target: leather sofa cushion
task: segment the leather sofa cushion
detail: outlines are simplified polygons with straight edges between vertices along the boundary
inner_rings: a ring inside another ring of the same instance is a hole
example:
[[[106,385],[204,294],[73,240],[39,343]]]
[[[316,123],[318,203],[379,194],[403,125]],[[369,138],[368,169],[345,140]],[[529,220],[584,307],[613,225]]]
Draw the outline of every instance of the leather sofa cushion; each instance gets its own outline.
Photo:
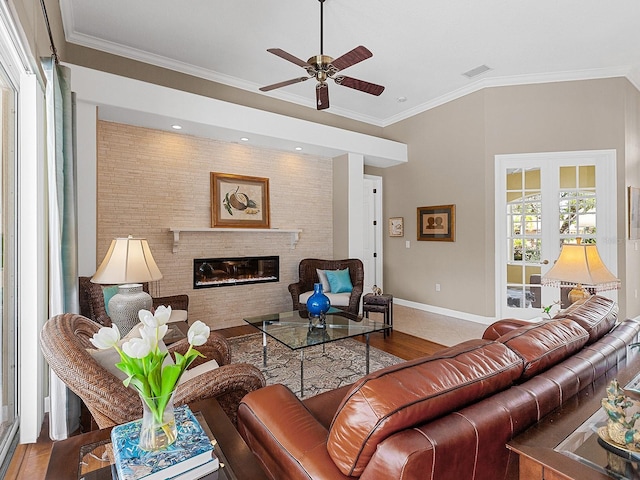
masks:
[[[488,340],[496,340],[503,335],[521,327],[540,323],[526,320],[516,319],[501,319],[488,326],[484,332],[482,338]]]
[[[351,476],[360,476],[381,441],[396,432],[433,419],[508,387],[523,373],[523,360],[502,343],[476,339],[443,350],[434,355],[395,365],[370,374],[356,383],[338,408],[330,429],[327,446],[330,456],[343,474]]]
[[[575,321],[589,333],[589,339],[588,344],[593,343],[610,331],[616,323],[619,308],[616,302],[605,297],[594,295],[574,303],[554,316],[554,319],[565,318]]]
[[[522,376],[522,380],[528,379],[558,363],[579,350],[589,341],[589,335],[587,331],[574,321],[567,319],[557,319],[516,329],[500,337],[497,341],[504,344],[522,358],[524,362],[524,370]]]

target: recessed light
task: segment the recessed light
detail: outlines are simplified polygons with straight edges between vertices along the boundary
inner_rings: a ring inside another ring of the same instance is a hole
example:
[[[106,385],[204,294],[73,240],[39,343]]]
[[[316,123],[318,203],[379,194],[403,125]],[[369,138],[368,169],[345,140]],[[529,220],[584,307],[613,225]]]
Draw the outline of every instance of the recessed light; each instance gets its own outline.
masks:
[[[244,142],[248,142],[249,140],[249,138],[245,137],[241,137],[240,140]]]
[[[182,128],[182,126],[177,124],[175,124],[171,126],[173,129],[177,130],[181,130]]]
[[[400,103],[406,102],[407,100],[407,98],[403,96],[401,96],[397,98],[397,102]]]
[[[302,151],[303,149],[302,147],[298,146],[294,148],[296,149],[294,150],[298,151]]]

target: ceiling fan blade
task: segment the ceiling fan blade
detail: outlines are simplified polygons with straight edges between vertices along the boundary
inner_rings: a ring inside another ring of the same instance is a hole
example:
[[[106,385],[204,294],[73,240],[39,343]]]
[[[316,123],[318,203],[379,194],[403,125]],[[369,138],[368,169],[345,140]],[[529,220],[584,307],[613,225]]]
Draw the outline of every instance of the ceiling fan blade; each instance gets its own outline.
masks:
[[[264,92],[272,90],[297,83],[299,83],[307,80],[312,77],[298,77],[300,78],[296,78],[280,82],[259,88],[259,90]]]
[[[267,51],[273,54],[293,63],[304,68],[313,67],[309,63],[303,60],[298,58],[291,54],[281,49],[277,48],[266,49]]]
[[[369,51],[365,46],[359,46],[344,54],[331,62],[331,66],[336,70],[334,71],[339,71],[363,61],[373,56],[372,52]]]
[[[316,87],[316,96],[317,110],[321,110],[329,108],[329,100],[328,85],[325,83],[318,83]]]
[[[333,79],[337,84],[373,95],[378,96],[384,91],[385,87],[380,85],[375,84],[365,81],[350,77],[344,76],[339,76]]]

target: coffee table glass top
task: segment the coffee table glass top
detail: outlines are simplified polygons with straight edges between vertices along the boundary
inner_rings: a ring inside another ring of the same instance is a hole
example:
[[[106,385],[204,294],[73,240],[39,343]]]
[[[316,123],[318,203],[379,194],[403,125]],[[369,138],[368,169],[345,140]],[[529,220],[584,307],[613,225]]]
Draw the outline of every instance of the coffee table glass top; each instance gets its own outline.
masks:
[[[360,335],[383,331],[391,327],[390,325],[364,317],[357,316],[332,307],[327,313],[325,325],[321,326],[316,318],[310,321],[307,312],[291,311],[245,318],[245,321],[267,335],[275,339],[293,350],[331,342]]]

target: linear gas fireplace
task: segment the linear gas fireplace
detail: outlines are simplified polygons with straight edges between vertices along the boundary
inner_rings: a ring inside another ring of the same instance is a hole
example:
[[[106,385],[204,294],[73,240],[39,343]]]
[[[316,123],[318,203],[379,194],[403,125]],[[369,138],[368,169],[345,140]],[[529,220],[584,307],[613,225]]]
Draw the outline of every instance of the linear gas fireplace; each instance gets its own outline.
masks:
[[[194,259],[194,289],[273,282],[279,282],[279,256],[262,256],[257,257],[212,258],[208,259]]]

